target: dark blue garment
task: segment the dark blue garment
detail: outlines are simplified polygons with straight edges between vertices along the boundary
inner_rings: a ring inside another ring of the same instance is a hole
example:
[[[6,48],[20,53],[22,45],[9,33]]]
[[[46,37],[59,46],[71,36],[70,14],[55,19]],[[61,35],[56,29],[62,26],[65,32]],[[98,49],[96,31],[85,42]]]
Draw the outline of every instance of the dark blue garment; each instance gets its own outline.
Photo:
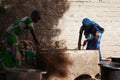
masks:
[[[92,23],[94,24],[90,23],[92,24],[87,27],[89,28],[84,28],[84,25],[83,27],[85,38],[86,38],[90,35],[88,34],[92,34],[94,37],[97,31],[103,33],[104,31],[105,30],[96,23]]]
[[[99,38],[94,40],[89,40],[87,44],[87,48],[85,49],[90,50],[99,50],[100,48],[100,44],[102,36],[102,33],[100,32],[98,32],[99,36]]]
[[[102,61],[102,57],[100,49],[100,44],[102,36],[102,32],[99,32],[99,38],[95,40],[92,40],[88,41],[86,50],[98,50],[99,52],[99,61],[101,62]]]
[[[87,38],[89,34],[91,34],[95,36],[96,31],[101,32],[103,33],[104,29],[98,25],[98,24],[93,21],[89,20],[91,19],[85,18],[84,18],[82,22],[83,26],[82,24],[81,31],[84,31],[85,38]],[[86,27],[87,25],[87,29]]]
[[[104,30],[103,28],[93,21],[91,21],[90,19],[86,18],[83,19],[82,23],[83,24],[80,30],[80,33],[82,33],[84,31],[85,38],[88,40],[88,44],[87,44],[87,50],[99,50],[100,49],[100,41],[101,41],[102,34]],[[98,32],[99,35],[99,38],[98,39],[94,39],[96,37],[96,32]],[[93,39],[94,39],[94,40]]]
[[[88,41],[87,45],[86,50],[99,50],[99,58],[101,62],[102,59],[100,49],[100,44],[102,36],[102,34],[104,31],[104,29],[96,23],[95,22],[90,20],[91,19],[85,18],[84,18],[82,22],[83,25],[82,26],[80,30],[80,33],[81,35],[84,30],[84,34],[87,41],[88,39]],[[98,39],[94,39],[96,36],[96,32],[98,32],[99,36],[99,38]]]

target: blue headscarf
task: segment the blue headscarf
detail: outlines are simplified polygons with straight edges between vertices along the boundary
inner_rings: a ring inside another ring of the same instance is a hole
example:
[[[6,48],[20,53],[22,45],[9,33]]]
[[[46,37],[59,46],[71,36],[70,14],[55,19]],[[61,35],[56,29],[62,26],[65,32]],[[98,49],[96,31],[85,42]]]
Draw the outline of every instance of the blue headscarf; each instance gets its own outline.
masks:
[[[87,18],[84,18],[82,21],[83,26],[89,26],[93,24],[94,24],[94,22]]]

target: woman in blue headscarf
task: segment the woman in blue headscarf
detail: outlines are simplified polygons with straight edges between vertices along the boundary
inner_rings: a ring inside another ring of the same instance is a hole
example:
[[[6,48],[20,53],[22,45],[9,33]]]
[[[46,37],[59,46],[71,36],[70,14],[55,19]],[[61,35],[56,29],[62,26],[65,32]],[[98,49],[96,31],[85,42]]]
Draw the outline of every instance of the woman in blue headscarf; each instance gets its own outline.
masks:
[[[82,20],[82,25],[80,29],[79,37],[78,44],[78,49],[81,50],[81,45],[82,33],[84,32],[85,37],[86,39],[83,44],[84,47],[86,45],[87,43],[87,45],[86,49],[89,50],[99,50],[100,52],[100,45],[102,34],[104,31],[104,29],[98,25],[98,24],[93,21],[89,20],[91,19],[85,18]],[[101,58],[100,56],[100,60],[101,62]],[[100,55],[101,57],[101,54]]]

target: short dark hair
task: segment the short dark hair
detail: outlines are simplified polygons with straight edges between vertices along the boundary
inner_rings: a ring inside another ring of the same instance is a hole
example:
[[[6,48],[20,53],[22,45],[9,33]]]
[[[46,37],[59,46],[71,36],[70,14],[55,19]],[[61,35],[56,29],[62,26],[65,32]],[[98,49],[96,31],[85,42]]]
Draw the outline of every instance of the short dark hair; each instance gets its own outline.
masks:
[[[41,19],[41,15],[40,11],[36,10],[34,10],[33,12],[32,10],[31,17],[32,18],[38,17],[36,18]]]

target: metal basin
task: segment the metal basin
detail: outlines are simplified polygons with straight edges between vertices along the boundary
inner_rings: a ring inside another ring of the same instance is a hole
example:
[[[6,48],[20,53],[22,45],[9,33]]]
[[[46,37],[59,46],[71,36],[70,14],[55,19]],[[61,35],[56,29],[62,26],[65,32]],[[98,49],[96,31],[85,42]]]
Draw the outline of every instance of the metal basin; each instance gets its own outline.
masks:
[[[115,62],[120,63],[120,57],[111,57],[112,62]]]
[[[119,77],[120,71],[120,63],[110,62],[103,62],[105,63],[100,63],[101,75],[101,80],[120,80],[120,75]]]
[[[7,79],[5,80],[42,80],[42,74],[46,74],[47,73],[39,70],[33,69],[17,69],[19,68],[15,69],[16,68],[12,69],[7,69],[6,77]]]

